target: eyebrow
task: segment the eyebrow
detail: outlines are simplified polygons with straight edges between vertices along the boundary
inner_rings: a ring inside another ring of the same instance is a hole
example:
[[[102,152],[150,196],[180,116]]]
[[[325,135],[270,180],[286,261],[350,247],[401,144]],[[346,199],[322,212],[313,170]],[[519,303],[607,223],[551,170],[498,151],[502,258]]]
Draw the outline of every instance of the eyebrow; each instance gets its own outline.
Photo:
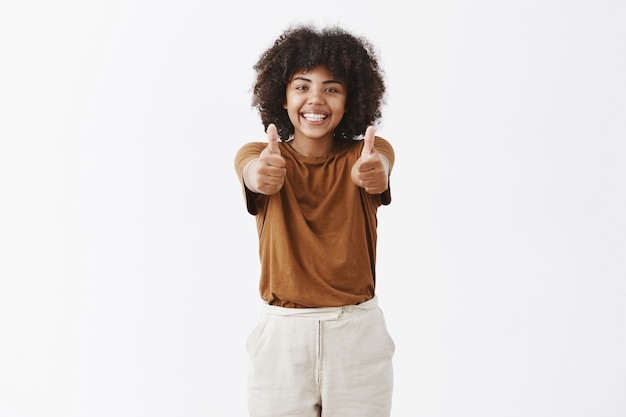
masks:
[[[334,83],[342,85],[344,84],[341,81],[332,79],[331,80],[327,80],[322,82],[322,84],[330,84]],[[300,80],[303,81],[308,82],[312,82],[311,80],[305,77],[301,76],[296,76],[298,77],[294,77],[292,81]]]

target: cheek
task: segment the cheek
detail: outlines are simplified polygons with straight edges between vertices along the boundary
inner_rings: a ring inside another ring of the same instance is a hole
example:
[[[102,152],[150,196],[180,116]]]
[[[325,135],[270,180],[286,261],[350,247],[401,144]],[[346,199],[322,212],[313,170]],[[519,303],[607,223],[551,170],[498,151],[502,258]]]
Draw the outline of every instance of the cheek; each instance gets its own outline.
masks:
[[[294,106],[295,108],[296,98],[292,97],[291,98],[289,94],[286,94],[284,103],[283,104],[283,108],[287,110],[289,110],[291,105],[292,109]]]
[[[337,106],[335,106],[335,110],[338,114],[339,113],[345,114],[347,111],[346,104],[345,100],[337,104]]]
[[[290,101],[290,95],[288,91],[288,89],[285,93],[284,98],[283,108],[286,109],[288,109],[289,105],[289,103],[293,101],[293,97]]]

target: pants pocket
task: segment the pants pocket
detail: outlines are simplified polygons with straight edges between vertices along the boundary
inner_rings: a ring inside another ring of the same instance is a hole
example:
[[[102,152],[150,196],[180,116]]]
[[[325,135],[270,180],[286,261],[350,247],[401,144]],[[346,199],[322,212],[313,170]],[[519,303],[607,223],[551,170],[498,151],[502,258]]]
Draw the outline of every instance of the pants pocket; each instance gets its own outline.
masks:
[[[262,332],[265,325],[267,321],[267,315],[264,311],[261,315],[257,324],[250,333],[246,341],[246,349],[249,355],[251,354],[253,349],[257,344],[257,340],[259,336]]]
[[[392,356],[395,352],[395,347],[396,349],[395,343],[388,330],[385,318],[381,308],[377,308],[372,311],[374,312],[376,317],[378,325],[378,329],[382,337],[388,345],[391,351]]]

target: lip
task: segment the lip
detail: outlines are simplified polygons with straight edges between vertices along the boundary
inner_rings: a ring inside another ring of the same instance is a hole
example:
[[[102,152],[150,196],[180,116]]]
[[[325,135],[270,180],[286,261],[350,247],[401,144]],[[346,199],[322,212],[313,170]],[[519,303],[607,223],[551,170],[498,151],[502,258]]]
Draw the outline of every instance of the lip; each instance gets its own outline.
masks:
[[[300,117],[304,119],[307,123],[316,124],[321,124],[325,122],[328,118],[328,114],[324,112],[314,111],[305,111],[300,113]]]

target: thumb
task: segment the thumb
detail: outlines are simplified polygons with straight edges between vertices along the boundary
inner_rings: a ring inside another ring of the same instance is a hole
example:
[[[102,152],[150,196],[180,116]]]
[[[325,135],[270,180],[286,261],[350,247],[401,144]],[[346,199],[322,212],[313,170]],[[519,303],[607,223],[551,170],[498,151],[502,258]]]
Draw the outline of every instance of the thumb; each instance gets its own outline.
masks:
[[[370,154],[374,152],[375,132],[375,130],[373,126],[368,126],[365,133],[363,141],[364,141],[363,149],[362,150],[361,155],[365,155]]]
[[[272,154],[276,154],[280,155],[280,150],[278,146],[278,137],[277,130],[274,124],[269,124],[267,128],[268,149]]]

